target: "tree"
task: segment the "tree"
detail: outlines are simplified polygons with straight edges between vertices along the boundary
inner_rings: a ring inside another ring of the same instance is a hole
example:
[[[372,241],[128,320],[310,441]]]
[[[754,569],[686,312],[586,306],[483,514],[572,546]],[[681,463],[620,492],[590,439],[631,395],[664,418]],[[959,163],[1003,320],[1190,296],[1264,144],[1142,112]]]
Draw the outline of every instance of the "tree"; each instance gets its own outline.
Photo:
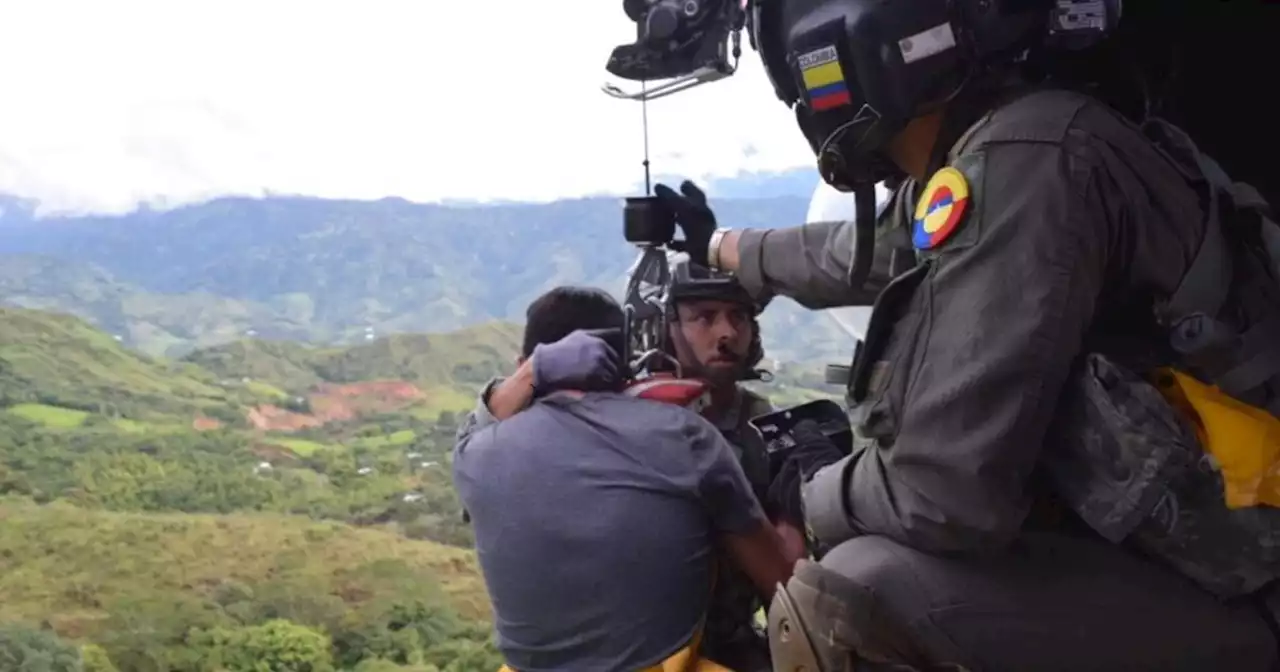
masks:
[[[404,666],[384,659],[376,658],[370,658],[362,661],[353,668],[353,672],[441,672],[439,667],[432,665],[416,665]],[[495,672],[490,670],[486,670],[486,672]]]
[[[52,632],[32,628],[18,624],[0,625],[0,670],[7,672],[83,672],[83,667],[79,651],[73,646],[65,642]]]
[[[83,662],[83,668],[84,672],[119,672],[118,668],[114,665],[106,651],[101,647],[95,644],[87,644],[81,647],[81,655]]]
[[[275,619],[261,625],[237,628],[220,628],[194,632],[188,639],[188,644],[201,653],[199,658],[208,670],[230,669],[235,670],[252,670],[256,672],[333,672],[334,668],[330,648],[329,638],[322,633],[283,619]]]

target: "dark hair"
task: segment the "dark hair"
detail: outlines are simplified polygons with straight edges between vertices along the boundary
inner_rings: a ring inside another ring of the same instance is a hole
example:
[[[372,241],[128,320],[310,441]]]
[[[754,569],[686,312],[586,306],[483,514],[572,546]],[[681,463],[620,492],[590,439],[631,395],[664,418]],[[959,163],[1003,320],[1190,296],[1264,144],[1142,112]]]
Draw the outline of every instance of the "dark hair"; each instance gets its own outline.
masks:
[[[537,345],[553,343],[577,330],[600,329],[619,329],[618,333],[604,339],[620,353],[622,348],[621,328],[624,322],[624,314],[621,305],[605,291],[593,287],[577,286],[559,286],[548,291],[533,301],[527,308],[522,350],[523,357],[529,357]]]

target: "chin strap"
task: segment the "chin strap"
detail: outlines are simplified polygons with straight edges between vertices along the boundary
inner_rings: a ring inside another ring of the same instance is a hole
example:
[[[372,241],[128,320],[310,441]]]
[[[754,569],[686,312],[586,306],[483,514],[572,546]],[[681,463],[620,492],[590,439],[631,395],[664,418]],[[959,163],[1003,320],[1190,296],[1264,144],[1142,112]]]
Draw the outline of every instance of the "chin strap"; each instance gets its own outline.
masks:
[[[859,289],[864,286],[870,274],[874,262],[877,221],[875,183],[871,182],[858,183],[854,190],[856,211],[855,228],[855,245],[853,259],[847,280],[851,288]]]

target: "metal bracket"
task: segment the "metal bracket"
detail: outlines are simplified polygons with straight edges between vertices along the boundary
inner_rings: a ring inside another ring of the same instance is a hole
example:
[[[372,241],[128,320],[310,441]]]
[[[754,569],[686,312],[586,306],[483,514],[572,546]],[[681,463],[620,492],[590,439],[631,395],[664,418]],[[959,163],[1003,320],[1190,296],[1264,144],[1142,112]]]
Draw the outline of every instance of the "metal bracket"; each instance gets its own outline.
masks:
[[[644,86],[638,91],[627,92],[617,85],[607,82],[601,85],[601,91],[616,99],[646,102],[685,91],[700,85],[715,82],[732,76],[738,69],[741,37],[739,30],[733,30],[730,36],[720,41],[717,57],[714,62],[700,67],[688,74],[670,79],[652,89]],[[733,44],[733,54],[731,62],[729,54],[729,44],[731,40]]]
[[[601,90],[608,95],[616,99],[639,101],[649,101],[675,94],[703,84],[714,82],[731,76],[736,70],[736,65],[726,65],[720,67],[712,66],[705,66],[687,75],[672,79],[654,88],[628,92],[614,84],[606,83],[601,86]]]
[[[642,372],[648,371],[648,367],[651,361],[656,359],[663,360],[672,365],[674,369],[676,378],[683,378],[683,373],[682,368],[678,360],[670,355],[656,348],[646,352],[636,359],[632,370]]]

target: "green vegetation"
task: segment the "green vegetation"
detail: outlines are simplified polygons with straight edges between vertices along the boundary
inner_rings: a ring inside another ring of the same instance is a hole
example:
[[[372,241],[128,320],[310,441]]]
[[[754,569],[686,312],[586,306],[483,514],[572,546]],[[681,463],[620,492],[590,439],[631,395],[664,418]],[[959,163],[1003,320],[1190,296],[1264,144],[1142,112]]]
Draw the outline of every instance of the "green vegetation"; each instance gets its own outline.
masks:
[[[493,672],[501,663],[489,642],[486,602],[472,555],[467,551],[406,539],[388,532],[279,516],[235,514],[222,516],[108,513],[61,504],[41,506],[10,500],[0,510],[0,621],[10,625],[0,628],[0,669],[71,670],[72,643],[87,647],[100,670],[173,671],[358,669],[362,661],[381,660],[393,665],[461,672]],[[31,660],[38,656],[50,657],[52,667],[9,666],[8,661]]]
[[[89,416],[88,412],[41,404],[25,403],[15,405],[7,409],[8,412],[20,418],[49,427],[58,428],[72,428],[81,426]]]
[[[298,396],[326,383],[339,384],[384,380],[398,380],[413,383],[423,393],[408,411],[424,421],[435,421],[442,413],[468,412],[474,403],[475,390],[494,376],[510,368],[519,349],[521,330],[518,325],[507,323],[490,323],[444,334],[406,334],[390,336],[347,348],[320,348],[291,343],[244,340],[196,351],[182,359],[212,373],[228,385],[238,385],[279,402]]]
[[[64,641],[51,632],[13,624],[0,624],[0,669],[27,672],[81,672],[84,668],[80,652],[73,646]]]
[[[286,438],[273,437],[270,440],[273,445],[281,446],[290,450],[300,456],[305,457],[314,456],[318,451],[329,450],[336,447],[324,444],[304,439]]]
[[[184,414],[189,418],[201,414],[232,423],[243,421],[236,406],[254,401],[254,395],[245,391],[230,391],[218,386],[211,373],[184,363],[166,363],[123,348],[118,342],[75,317],[35,311],[0,308],[0,406],[26,408],[18,411],[39,422],[64,425],[72,416],[40,408],[55,407],[110,417],[140,420]],[[37,404],[41,406],[18,406],[22,404]]]
[[[507,322],[481,325],[457,333],[391,336],[344,348],[244,339],[189,353],[180,362],[141,355],[75,317],[22,309],[0,309],[0,596],[0,669],[89,672],[353,671],[492,672],[501,664],[490,641],[487,602],[448,467],[457,419],[472,407],[479,385],[510,367],[519,342],[519,328]],[[775,381],[758,387],[780,404],[811,395],[817,370],[788,366]]]
[[[246,382],[195,364],[154,359],[134,353],[74,317],[6,308],[0,317],[0,596],[0,669],[105,672],[132,670],[163,672],[371,670],[493,671],[501,664],[488,638],[487,603],[446,467],[455,428],[422,417],[427,402],[411,383],[361,381],[364,369],[376,376],[393,368],[369,355],[330,350],[308,362],[315,374],[303,388],[299,376]],[[464,340],[478,349],[463,351],[463,339],[425,336],[416,343],[478,370],[494,370],[478,332]],[[314,425],[296,433],[257,427],[246,418],[271,404],[289,407]],[[434,368],[420,362],[416,380],[471,402],[475,392],[448,365]],[[248,364],[286,372],[286,365],[262,356]],[[339,417],[312,416],[308,396]],[[335,369],[350,383],[326,394]]]
[[[392,441],[406,436],[401,432],[338,449],[303,439],[274,440],[293,451],[272,449],[240,431],[122,432],[108,424],[72,432],[44,427],[12,416],[0,418],[0,494],[26,495],[41,503],[63,500],[88,508],[122,511],[225,513],[240,511],[277,512],[352,523],[392,525],[406,535],[462,546],[471,544],[469,529],[461,523],[461,509],[450,486],[448,472],[436,466],[447,462],[447,453],[452,444],[452,428],[430,428],[407,443]]]

